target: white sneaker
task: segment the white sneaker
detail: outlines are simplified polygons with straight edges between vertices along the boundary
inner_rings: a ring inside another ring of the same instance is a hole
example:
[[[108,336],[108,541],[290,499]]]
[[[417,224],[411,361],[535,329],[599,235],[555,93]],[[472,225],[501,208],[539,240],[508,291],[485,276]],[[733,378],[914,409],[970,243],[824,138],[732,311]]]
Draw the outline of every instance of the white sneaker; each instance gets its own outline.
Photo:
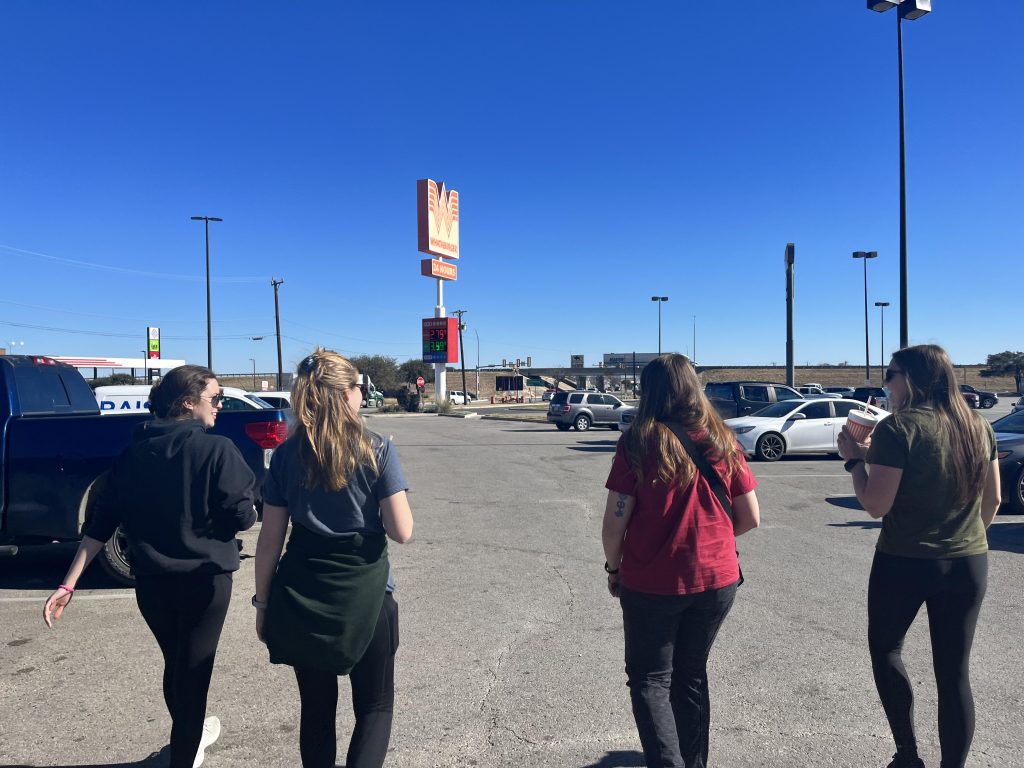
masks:
[[[215,716],[205,718],[201,739],[193,768],[199,768],[204,762],[206,748],[216,742],[220,735],[221,731],[221,724],[219,718]]]

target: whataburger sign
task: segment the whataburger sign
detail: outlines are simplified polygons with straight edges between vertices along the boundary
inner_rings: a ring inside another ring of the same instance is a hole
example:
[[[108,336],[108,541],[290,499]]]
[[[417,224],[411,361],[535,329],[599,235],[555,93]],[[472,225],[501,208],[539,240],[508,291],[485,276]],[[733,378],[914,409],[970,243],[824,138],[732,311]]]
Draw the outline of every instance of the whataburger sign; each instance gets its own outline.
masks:
[[[439,184],[431,179],[417,180],[418,251],[449,259],[459,259],[459,193],[453,189],[446,191],[443,183]]]

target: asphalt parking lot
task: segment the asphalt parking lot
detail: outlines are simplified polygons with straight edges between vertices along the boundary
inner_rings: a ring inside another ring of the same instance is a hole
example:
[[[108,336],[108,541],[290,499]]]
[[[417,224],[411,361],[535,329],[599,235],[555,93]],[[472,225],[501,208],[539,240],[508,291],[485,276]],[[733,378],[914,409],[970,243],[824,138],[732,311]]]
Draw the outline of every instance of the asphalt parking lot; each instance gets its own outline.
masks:
[[[389,765],[411,768],[438,766],[612,768],[642,765],[623,673],[621,615],[605,589],[600,538],[605,481],[618,433],[601,429],[562,433],[543,423],[405,415],[370,417],[371,428],[394,437],[409,480],[416,527],[412,543],[392,547],[401,617],[395,724]],[[818,457],[755,465],[764,525],[739,541],[746,581],[712,655],[712,764],[734,768],[770,766],[883,766],[894,750],[873,686],[865,639],[865,601],[868,570],[879,525],[858,508],[840,461]],[[0,766],[159,766],[159,759],[146,757],[165,744],[170,722],[160,699],[160,656],[130,593],[91,573],[55,630],[46,630],[41,619],[42,603],[64,572],[74,547],[56,545],[0,561]],[[245,559],[239,573],[215,671],[208,710],[222,719],[225,733],[206,755],[209,768],[298,765],[298,697],[290,669],[271,666],[253,631],[253,560]],[[1024,743],[1020,723],[1024,682],[1019,653],[1024,569],[1024,518],[1001,514],[990,531],[990,581],[972,658],[978,725],[970,766],[1021,766]],[[909,635],[905,658],[916,689],[919,738],[927,764],[938,765],[935,698],[925,621],[921,616]],[[343,744],[351,726],[344,692],[338,723]],[[255,550],[256,530],[242,535],[248,554]],[[993,418],[1010,409],[1006,400],[984,415]]]

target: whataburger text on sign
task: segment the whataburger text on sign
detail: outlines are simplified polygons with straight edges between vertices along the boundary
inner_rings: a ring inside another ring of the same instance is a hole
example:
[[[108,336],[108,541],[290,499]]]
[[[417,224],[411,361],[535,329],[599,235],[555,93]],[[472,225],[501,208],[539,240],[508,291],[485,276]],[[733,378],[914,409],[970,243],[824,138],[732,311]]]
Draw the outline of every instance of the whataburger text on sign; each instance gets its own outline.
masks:
[[[431,179],[422,179],[417,181],[418,245],[418,251],[449,259],[459,259],[459,193],[454,190],[445,191],[444,183],[439,184]]]
[[[425,276],[438,278],[444,280],[451,280],[453,281],[457,279],[457,265],[444,262],[437,259],[425,259],[421,261],[421,275]]]

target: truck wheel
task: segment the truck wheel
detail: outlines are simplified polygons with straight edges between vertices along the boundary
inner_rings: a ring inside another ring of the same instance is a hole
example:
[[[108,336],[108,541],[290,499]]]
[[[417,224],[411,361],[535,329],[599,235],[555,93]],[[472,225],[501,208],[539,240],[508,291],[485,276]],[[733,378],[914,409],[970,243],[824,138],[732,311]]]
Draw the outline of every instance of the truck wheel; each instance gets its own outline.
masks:
[[[589,418],[585,415],[581,414],[576,419],[574,423],[576,430],[581,432],[589,430],[591,423]]]
[[[125,586],[135,586],[135,580],[131,573],[130,566],[130,560],[128,552],[128,539],[122,528],[119,526],[100,552],[99,562],[104,572],[115,581]]]
[[[777,433],[770,432],[761,436],[758,440],[755,447],[755,454],[759,460],[772,462],[780,459],[785,454],[785,444],[783,438]]]
[[[994,407],[996,403],[995,399],[990,397],[985,397],[981,402],[981,407],[987,409]]]

